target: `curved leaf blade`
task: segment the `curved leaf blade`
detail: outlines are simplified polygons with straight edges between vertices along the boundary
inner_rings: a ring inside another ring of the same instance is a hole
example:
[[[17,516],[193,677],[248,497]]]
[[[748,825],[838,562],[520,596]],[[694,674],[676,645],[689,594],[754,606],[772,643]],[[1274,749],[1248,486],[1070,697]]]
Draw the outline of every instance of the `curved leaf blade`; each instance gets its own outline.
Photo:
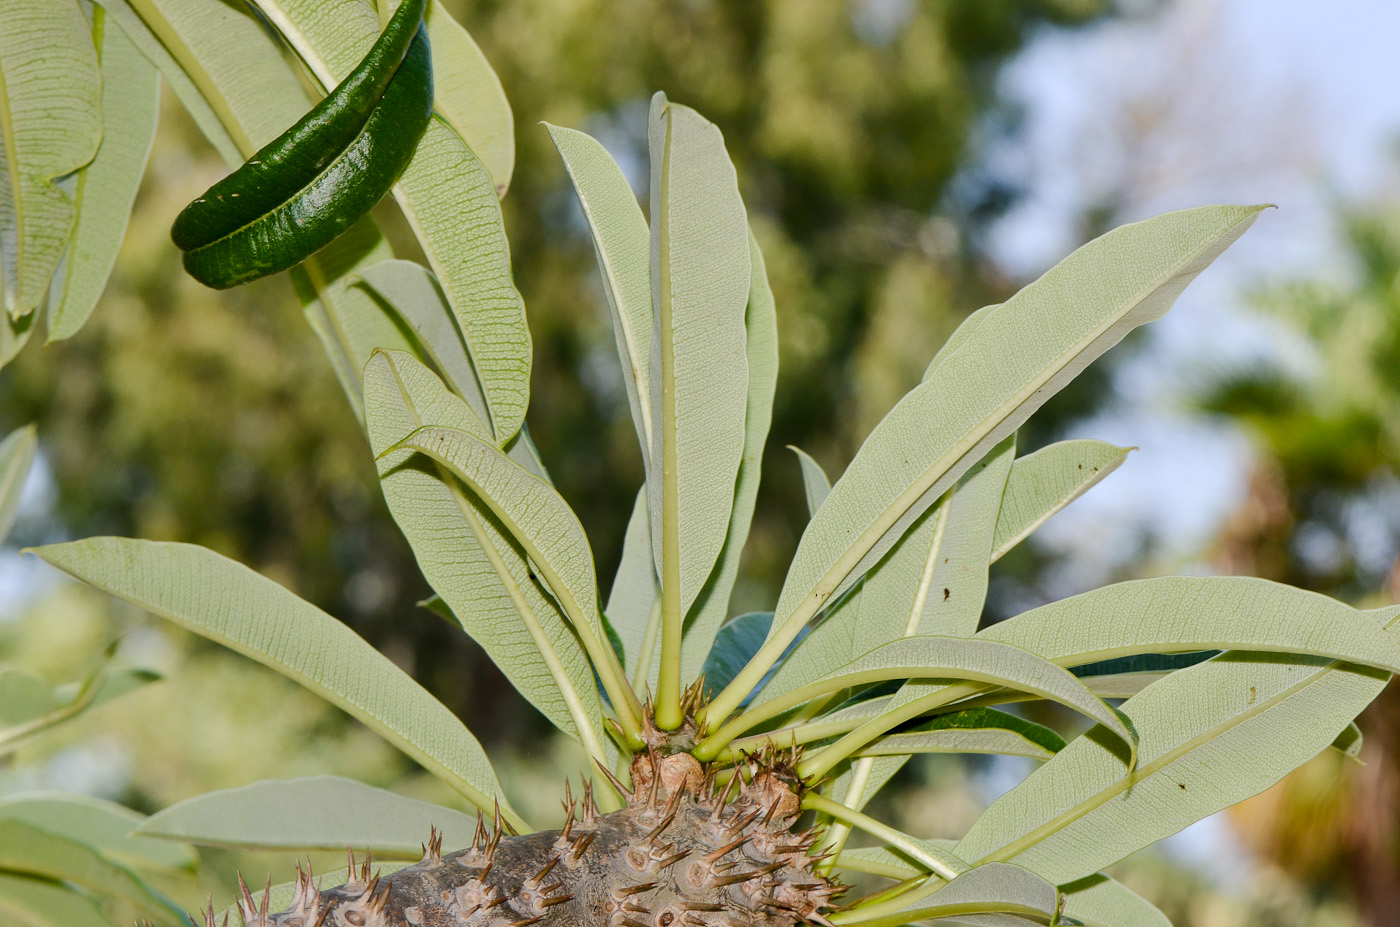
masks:
[[[94,797],[61,793],[27,793],[0,798],[0,819],[24,822],[89,845],[108,858],[132,868],[192,872],[198,863],[198,857],[190,847],[167,840],[133,836],[132,832],[146,817],[118,804]]]
[[[1056,923],[1059,912],[1059,894],[1055,886],[1021,867],[1000,863],[992,863],[975,867],[962,873],[934,892],[915,890],[908,894],[912,897],[898,910],[880,917],[854,919],[838,916],[834,919],[837,924],[858,923],[865,927],[891,927],[917,921],[965,917],[984,927],[1023,927],[1027,925]]]
[[[737,693],[763,672],[762,660],[776,655],[823,606],[872,567],[914,521],[986,453],[1085,367],[1135,327],[1162,316],[1183,288],[1250,225],[1262,207],[1222,206],[1184,210],[1116,229],[1084,246],[999,307],[980,316],[974,331],[878,424],[803,535],[780,596],[773,635],[751,668],[710,707],[710,714],[725,715],[737,701]]]
[[[807,453],[794,445],[788,445],[788,449],[795,454],[799,464],[809,516],[813,516],[830,493],[831,483],[821,465]]]
[[[582,132],[545,124],[571,178],[591,234],[611,317],[625,385],[646,471],[650,473],[653,441],[653,403],[650,365],[654,324],[650,259],[651,234],[645,217],[620,168],[599,142]]]
[[[1400,646],[1375,621],[1341,603],[1321,595],[1261,579],[1245,577],[1163,577],[1115,584],[1036,608],[984,630],[977,637],[1016,645],[1062,665],[1079,665],[1141,653],[1166,654],[1221,649],[1319,655],[1400,673]]]
[[[0,913],[4,913],[25,927],[116,927],[96,903],[86,895],[48,881],[0,872]]]
[[[454,19],[439,0],[432,0],[425,15],[428,35],[435,52],[434,81],[436,109],[477,156],[493,180],[498,197],[504,197],[513,175],[515,152],[513,113],[498,76],[468,32]]]
[[[1386,686],[1388,674],[1320,658],[1234,653],[1171,674],[1122,705],[1139,733],[1139,763],[1129,774],[1119,748],[1096,729],[1080,737],[990,807],[958,844],[960,856],[981,861],[1013,861],[1059,884],[1083,878],[1121,858],[1212,813],[1264,790],[1319,752]]]
[[[77,218],[55,294],[50,296],[46,340],[51,342],[68,338],[81,328],[95,307],[114,264],[155,136],[158,117],[159,87],[158,73],[102,6],[95,6],[93,35],[98,48],[102,82],[102,141],[93,160],[77,172],[73,199]]]
[[[265,664],[351,714],[482,809],[491,809],[498,800],[515,827],[525,825],[506,803],[494,773],[478,741],[445,706],[349,628],[266,577],[211,551],[192,545],[117,538],[94,538],[33,549],[35,554],[70,575]]]
[[[1170,920],[1151,903],[1120,883],[1101,873],[1061,886],[1065,899],[1064,914],[1082,922],[1088,927],[1172,927]]]
[[[929,721],[876,740],[858,752],[858,756],[899,756],[917,753],[979,753],[1022,756],[1041,761],[1048,760],[1066,745],[1064,739],[1049,728],[1008,713],[986,708],[976,708],[937,716]]]
[[[309,851],[342,851],[346,846],[366,847],[377,857],[419,860],[431,828],[436,828],[447,846],[466,846],[476,829],[478,817],[333,775],[281,780],[262,780],[242,787],[205,793],[176,803],[150,817],[135,829],[135,834],[193,844],[262,850]]]
[[[90,26],[75,0],[9,0],[0,6],[0,285],[4,311],[13,322],[31,313],[43,301],[73,229],[74,209],[70,197],[53,183],[91,161],[101,141],[101,78]]]
[[[642,485],[638,491],[624,537],[623,550],[606,606],[606,614],[623,643],[625,663],[635,688],[639,690],[648,685],[654,690],[657,668],[655,657],[659,619],[658,585],[652,548],[646,486]]]

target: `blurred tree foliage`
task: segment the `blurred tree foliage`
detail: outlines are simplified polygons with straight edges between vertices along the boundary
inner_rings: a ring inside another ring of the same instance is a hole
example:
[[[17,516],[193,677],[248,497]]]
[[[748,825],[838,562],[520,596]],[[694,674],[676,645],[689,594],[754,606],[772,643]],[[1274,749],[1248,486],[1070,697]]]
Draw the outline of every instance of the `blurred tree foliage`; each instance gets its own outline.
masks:
[[[1227,523],[1217,544],[1216,563],[1223,571],[1264,576],[1362,604],[1379,605],[1400,600],[1400,204],[1342,211],[1341,228],[1354,271],[1349,279],[1298,282],[1264,291],[1256,301],[1262,310],[1313,347],[1310,361],[1302,372],[1266,365],[1223,376],[1200,401],[1202,408],[1240,421],[1253,437],[1258,455],[1247,498]],[[1232,811],[1250,845],[1324,894],[1339,889],[1349,893],[1371,925],[1393,925],[1400,906],[1400,696],[1388,689],[1358,721],[1366,739],[1359,765],[1330,750],[1272,790]]]
[[[591,531],[606,592],[641,471],[588,239],[565,175],[540,120],[582,128],[604,139],[644,190],[646,99],[655,88],[702,111],[725,130],[779,301],[783,367],[768,466],[793,476],[761,503],[749,565],[760,586],[738,589],[736,608],[767,595],[804,519],[796,467],[776,449],[796,442],[838,471],[879,416],[910,386],[962,315],[1010,289],[983,267],[969,241],[1011,200],[1016,181],[972,168],[991,137],[1014,128],[1013,112],[997,95],[997,70],[1044,24],[1075,26],[1112,13],[1110,0],[764,0],[484,0],[449,3],[494,63],[515,109],[519,160],[505,205],[518,285],[526,299],[536,346],[530,426],[556,479]],[[202,543],[256,567],[351,623],[463,714],[485,742],[526,741],[538,722],[520,709],[474,711],[506,686],[462,636],[413,606],[427,590],[383,507],[363,440],[320,349],[281,277],[228,292],[207,291],[182,274],[167,229],[178,209],[226,171],[177,106],[167,100],[155,153],[108,293],[90,325],[72,341],[28,349],[0,378],[0,429],[35,420],[57,492],[51,535],[119,534]],[[378,213],[398,247],[408,247],[391,204]]]

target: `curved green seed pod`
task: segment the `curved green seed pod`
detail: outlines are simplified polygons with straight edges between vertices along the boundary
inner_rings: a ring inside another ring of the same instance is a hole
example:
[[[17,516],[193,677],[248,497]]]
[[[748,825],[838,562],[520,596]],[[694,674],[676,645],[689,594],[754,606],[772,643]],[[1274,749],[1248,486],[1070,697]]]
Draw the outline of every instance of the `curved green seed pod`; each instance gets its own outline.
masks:
[[[171,239],[184,253],[184,268],[203,284],[220,290],[293,267],[340,235],[369,211],[394,184],[410,160],[431,116],[433,97],[431,54],[422,19],[427,0],[403,0],[377,41],[353,72],[295,125],[186,207],[172,224]]]

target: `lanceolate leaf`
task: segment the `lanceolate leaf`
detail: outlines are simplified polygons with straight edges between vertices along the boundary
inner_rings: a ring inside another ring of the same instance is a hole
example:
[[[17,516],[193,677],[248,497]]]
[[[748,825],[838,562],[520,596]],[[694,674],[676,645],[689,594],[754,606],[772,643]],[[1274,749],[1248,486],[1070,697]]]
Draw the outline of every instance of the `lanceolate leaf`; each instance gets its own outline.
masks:
[[[592,554],[586,535],[572,510],[551,486],[519,467],[494,445],[466,431],[426,425],[398,443],[396,447],[421,452],[444,466],[483,501],[527,556],[569,620],[614,706],[622,716],[624,728],[640,720],[640,705],[627,683],[602,630]]]
[[[145,58],[102,6],[93,7],[93,36],[99,52],[102,81],[102,141],[94,159],[77,173],[73,198],[76,211],[76,224],[55,293],[50,295],[46,339],[51,342],[69,337],[81,328],[96,304],[113,266],[153,141],[158,117],[158,74],[153,65]]]
[[[1132,449],[1116,447],[1101,441],[1087,440],[1069,440],[1055,443],[1015,460],[1011,468],[996,525],[991,560],[996,561],[1055,514],[1120,466]]]
[[[0,442],[0,542],[7,537],[17,515],[22,492],[37,449],[37,432],[33,425],[28,425],[13,431]]]
[[[88,796],[53,793],[16,794],[0,801],[0,819],[25,822],[90,845],[107,858],[139,870],[194,871],[199,858],[189,846],[171,841],[131,835],[132,831],[144,820],[144,816],[112,802]]]
[[[100,96],[101,78],[90,28],[76,0],[8,0],[0,6],[0,284],[3,288],[3,311],[14,321],[32,312],[43,298],[73,229],[74,211],[71,199],[52,182],[79,169],[93,158],[101,139]]]
[[[426,425],[443,425],[474,433],[484,441],[492,440],[484,424],[423,365],[404,352],[383,352],[372,358],[365,372],[367,423],[372,448],[378,456],[382,489],[389,507],[412,547],[421,570],[465,629],[487,652],[521,693],[557,726],[580,739],[591,753],[601,756],[601,711],[590,667],[579,644],[554,602],[538,585],[523,551],[486,505],[446,471],[409,450],[384,453],[403,437]]]
[[[750,234],[751,279],[746,317],[746,352],[748,371],[748,393],[743,452],[734,488],[733,508],[726,537],[717,562],[685,620],[682,654],[682,680],[692,678],[706,658],[719,628],[728,615],[730,599],[749,531],[759,486],[763,452],[769,432],[778,371],[778,338],[775,306],[762,256],[755,239]]]
[[[696,748],[697,757],[713,756],[733,735],[812,698],[852,686],[859,686],[886,680],[919,679],[973,680],[1035,693],[1065,705],[1109,727],[1130,746],[1135,738],[1112,710],[1086,690],[1073,675],[1036,656],[1018,648],[1003,645],[989,646],[984,640],[925,636],[904,638],[879,647],[823,678],[757,705]]]
[[[1341,603],[1321,595],[1264,580],[1244,577],[1164,577],[1116,584],[1036,608],[984,630],[978,638],[1014,644],[1062,665],[1079,665],[1137,653],[1180,653],[1213,649],[1231,649],[1306,654],[1342,659],[1395,672],[1400,670],[1400,646],[1371,619]]]
[[[409,798],[342,777],[320,776],[309,778],[259,781],[243,787],[206,793],[174,804],[145,820],[135,833],[197,844],[267,850],[312,851],[343,851],[345,847],[368,848],[375,857],[419,859],[431,828],[435,827],[447,846],[466,846],[475,830],[478,817],[431,803]]]
[[[355,224],[382,198],[406,167],[427,124],[432,106],[432,64],[422,17],[427,0],[409,0],[401,5],[362,61],[332,92],[294,125],[180,212],[171,230],[172,239],[183,252],[186,271],[209,287],[224,288],[276,273],[301,262]]]
[[[1101,873],[1097,873],[1061,887],[1065,899],[1064,914],[1082,922],[1088,927],[1172,927],[1170,920],[1152,904],[1125,886]]]
[[[728,535],[734,509],[735,481],[745,449],[745,426],[748,392],[745,321],[751,278],[751,256],[744,207],[738,193],[736,177],[718,129],[691,109],[653,96],[648,132],[651,157],[651,274],[655,319],[650,366],[653,438],[648,486],[654,550],[662,592],[662,669],[657,696],[658,723],[667,729],[678,725],[680,679],[673,668],[681,665],[682,622],[710,576]]]
[[[120,899],[148,917],[172,926],[181,924],[185,914],[173,902],[158,893],[126,867],[105,858],[92,847],[65,835],[61,835],[27,822],[11,819],[0,819],[0,871],[72,884],[100,896]]]
[[[572,180],[592,236],[613,325],[625,385],[646,468],[650,472],[653,437],[653,402],[650,369],[654,320],[650,260],[650,230],[628,182],[613,159],[597,141],[582,132],[553,126],[547,126]]]
[[[1122,705],[1140,735],[1139,766],[1129,774],[1120,748],[1098,728],[1079,738],[999,800],[983,815],[959,844],[959,854],[970,861],[1012,861],[1060,884],[1084,877],[1205,816],[1263,790],[1319,752],[1386,686],[1388,674],[1319,658],[1237,653],[1223,656],[1169,675]]]
[[[117,927],[87,895],[49,881],[0,872],[0,913],[6,923],[16,923],[25,927]]]
[[[430,123],[394,192],[458,320],[490,409],[492,434],[502,445],[519,431],[529,399],[530,340],[522,301],[512,282],[509,253],[495,184],[490,173],[451,124],[436,116]],[[354,68],[379,32],[380,23],[364,0],[257,0],[257,7],[270,19],[321,84],[330,88]]]
[[[490,810],[498,799],[514,826],[524,828],[524,822],[508,808],[481,745],[443,705],[345,625],[257,573],[211,551],[191,545],[113,538],[95,538],[37,548],[34,553],[65,572],[267,665],[356,717],[478,806]]]
[[[1117,229],[1086,245],[995,310],[985,313],[973,332],[879,423],[804,533],[780,596],[773,635],[750,667],[710,706],[709,715],[723,717],[777,654],[825,604],[877,562],[913,522],[970,467],[1093,360],[1137,326],[1161,316],[1187,284],[1248,227],[1260,208],[1228,206],[1185,210]]]

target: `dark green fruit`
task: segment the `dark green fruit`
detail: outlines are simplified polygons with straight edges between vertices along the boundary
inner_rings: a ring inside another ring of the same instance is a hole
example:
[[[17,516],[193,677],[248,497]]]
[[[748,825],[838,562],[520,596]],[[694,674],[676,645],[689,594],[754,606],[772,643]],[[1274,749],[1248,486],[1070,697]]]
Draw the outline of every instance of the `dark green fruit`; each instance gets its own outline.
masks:
[[[409,163],[431,115],[433,96],[431,53],[422,19],[427,0],[403,0],[384,30],[357,68],[306,116],[189,205],[175,218],[171,238],[182,251],[185,269],[206,286],[223,289],[293,267],[338,237],[367,213],[388,192]]]

